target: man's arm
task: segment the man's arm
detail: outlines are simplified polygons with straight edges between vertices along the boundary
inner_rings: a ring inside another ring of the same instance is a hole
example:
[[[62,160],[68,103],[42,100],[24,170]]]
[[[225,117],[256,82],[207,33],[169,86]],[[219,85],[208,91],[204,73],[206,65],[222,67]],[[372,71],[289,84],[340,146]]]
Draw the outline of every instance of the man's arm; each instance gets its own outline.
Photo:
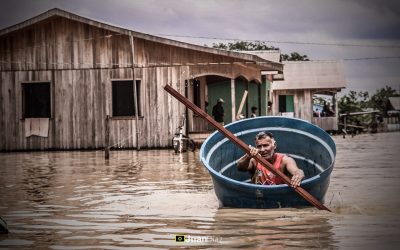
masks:
[[[304,172],[300,169],[298,167],[294,159],[288,156],[285,156],[283,159],[284,166],[285,166],[287,171],[292,175],[291,182],[291,186],[294,187],[300,186],[300,184],[305,175],[304,176]]]
[[[239,171],[248,171],[251,173],[255,172],[254,171],[254,168],[256,164],[255,159],[254,161],[253,157],[258,154],[259,150],[256,148],[250,145],[249,144],[249,149],[251,156],[250,156],[247,154],[244,155],[238,160],[237,165]]]
[[[237,165],[239,171],[250,171],[248,170],[252,167],[250,167],[250,164],[252,157],[251,158],[250,156],[246,154],[244,155],[238,160]]]

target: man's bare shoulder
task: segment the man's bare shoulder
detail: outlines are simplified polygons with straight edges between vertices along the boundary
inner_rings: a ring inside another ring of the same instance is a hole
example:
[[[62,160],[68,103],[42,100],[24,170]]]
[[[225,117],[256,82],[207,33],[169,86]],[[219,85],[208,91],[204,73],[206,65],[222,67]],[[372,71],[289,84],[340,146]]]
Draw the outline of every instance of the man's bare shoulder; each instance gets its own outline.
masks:
[[[294,165],[296,165],[296,162],[291,156],[284,154],[282,160],[281,164],[282,170],[285,170],[287,166]]]
[[[290,156],[286,154],[283,154],[282,161],[285,162],[290,161],[294,161],[294,159]]]

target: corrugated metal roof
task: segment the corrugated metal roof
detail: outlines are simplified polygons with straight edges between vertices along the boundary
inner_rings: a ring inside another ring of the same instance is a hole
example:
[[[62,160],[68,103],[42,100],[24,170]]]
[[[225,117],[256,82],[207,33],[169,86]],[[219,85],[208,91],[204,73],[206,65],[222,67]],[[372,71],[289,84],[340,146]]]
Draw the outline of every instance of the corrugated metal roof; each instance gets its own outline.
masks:
[[[389,100],[391,104],[395,110],[400,110],[400,97],[389,97]]]
[[[273,82],[272,87],[273,90],[302,89],[332,89],[345,88],[346,84],[344,74],[343,65],[341,61],[290,61],[288,62],[284,62],[284,71],[283,69],[284,80]]]

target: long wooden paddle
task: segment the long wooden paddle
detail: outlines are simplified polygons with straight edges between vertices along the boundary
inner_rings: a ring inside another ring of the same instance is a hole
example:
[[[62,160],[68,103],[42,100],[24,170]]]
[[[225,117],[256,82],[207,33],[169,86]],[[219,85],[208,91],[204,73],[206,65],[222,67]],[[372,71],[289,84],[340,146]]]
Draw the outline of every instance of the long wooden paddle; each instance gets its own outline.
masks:
[[[250,155],[250,153],[248,145],[238,138],[232,133],[226,129],[219,123],[217,122],[206,113],[191,102],[170,86],[167,83],[164,87],[164,89],[191,110],[204,119],[210,123],[215,128],[223,134],[230,140],[239,146],[243,150]],[[300,195],[310,203],[320,210],[326,210],[331,212],[331,210],[325,206],[305,190],[299,186],[298,187],[292,188]],[[281,178],[287,185],[291,187],[290,183],[290,179],[284,174],[280,171],[274,168],[271,164],[258,154],[254,158],[273,173]]]

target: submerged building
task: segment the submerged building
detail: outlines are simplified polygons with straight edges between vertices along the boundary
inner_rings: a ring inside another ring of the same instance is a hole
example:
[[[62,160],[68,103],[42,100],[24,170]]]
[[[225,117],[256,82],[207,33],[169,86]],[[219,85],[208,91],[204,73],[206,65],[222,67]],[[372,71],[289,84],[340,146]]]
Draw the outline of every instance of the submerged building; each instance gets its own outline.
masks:
[[[185,43],[141,33],[84,17],[58,9],[53,9],[35,17],[0,31],[0,151],[68,149],[92,149],[103,148],[108,145],[120,148],[161,148],[171,146],[171,140],[184,114],[187,121],[187,131],[194,133],[208,130],[208,125],[163,90],[163,85],[169,84],[201,108],[209,112],[218,98],[223,98],[225,102],[226,123],[233,121],[244,89],[248,90],[252,100],[247,106],[258,105],[261,114],[266,114],[267,90],[261,75],[262,71],[283,73],[283,65],[254,55],[216,49]]]

